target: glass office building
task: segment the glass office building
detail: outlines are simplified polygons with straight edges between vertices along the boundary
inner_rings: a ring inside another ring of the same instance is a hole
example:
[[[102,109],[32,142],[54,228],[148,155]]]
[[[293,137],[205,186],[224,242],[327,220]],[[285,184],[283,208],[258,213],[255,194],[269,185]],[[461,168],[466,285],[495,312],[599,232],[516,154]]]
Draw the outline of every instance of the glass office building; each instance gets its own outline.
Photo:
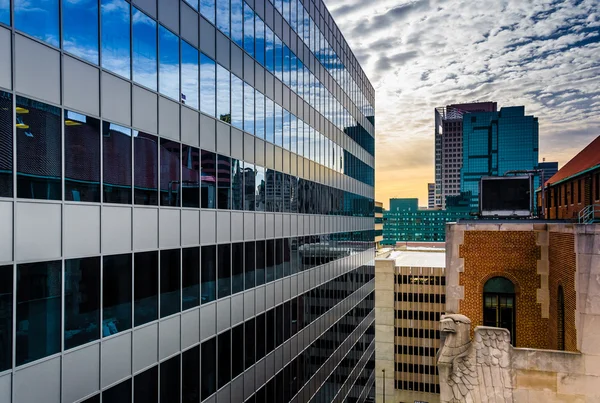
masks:
[[[476,112],[463,115],[463,154],[460,181],[461,193],[466,193],[471,207],[476,209],[479,205],[479,181],[482,176],[502,176],[511,170],[532,170],[538,167],[539,141],[539,133],[538,118],[525,115],[524,105],[515,107],[504,107],[498,112]],[[534,189],[538,184],[539,180],[536,176]]]
[[[364,402],[374,398],[374,335],[374,90],[321,0],[132,0],[59,1],[55,0],[0,0],[0,403],[129,402]]]

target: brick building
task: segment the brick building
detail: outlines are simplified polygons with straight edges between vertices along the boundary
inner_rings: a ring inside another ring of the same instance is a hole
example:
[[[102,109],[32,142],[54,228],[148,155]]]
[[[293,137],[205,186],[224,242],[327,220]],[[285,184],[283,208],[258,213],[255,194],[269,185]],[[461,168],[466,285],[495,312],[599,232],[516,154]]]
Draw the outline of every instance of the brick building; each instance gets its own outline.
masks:
[[[552,219],[577,219],[580,211],[593,204],[600,204],[600,136],[599,136],[587,146],[554,175],[546,181],[544,189],[545,195],[545,217]],[[537,197],[539,208],[542,205],[540,191]],[[597,209],[595,219],[600,220],[600,209]]]

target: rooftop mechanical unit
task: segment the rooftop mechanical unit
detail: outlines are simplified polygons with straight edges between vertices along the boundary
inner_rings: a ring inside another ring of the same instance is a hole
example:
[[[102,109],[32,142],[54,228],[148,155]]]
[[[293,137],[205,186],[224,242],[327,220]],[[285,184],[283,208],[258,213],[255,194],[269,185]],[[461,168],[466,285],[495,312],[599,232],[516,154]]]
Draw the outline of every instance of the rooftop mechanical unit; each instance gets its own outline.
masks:
[[[479,192],[479,213],[480,217],[516,218],[525,218],[532,217],[533,207],[533,179],[531,175],[524,176],[482,177],[480,181]]]

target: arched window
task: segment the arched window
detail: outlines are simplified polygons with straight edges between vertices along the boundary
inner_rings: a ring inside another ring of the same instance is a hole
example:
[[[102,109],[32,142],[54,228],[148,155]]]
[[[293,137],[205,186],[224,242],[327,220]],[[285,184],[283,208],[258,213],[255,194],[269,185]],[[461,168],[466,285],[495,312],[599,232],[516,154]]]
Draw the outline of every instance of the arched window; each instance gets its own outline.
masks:
[[[558,289],[557,306],[557,350],[565,350],[565,346],[564,317],[564,296],[563,287],[559,285]]]
[[[513,283],[505,277],[493,277],[485,283],[483,296],[484,310],[483,314],[484,318],[484,326],[488,326],[505,328],[509,330],[511,335],[511,344],[516,347],[515,320],[515,288]]]

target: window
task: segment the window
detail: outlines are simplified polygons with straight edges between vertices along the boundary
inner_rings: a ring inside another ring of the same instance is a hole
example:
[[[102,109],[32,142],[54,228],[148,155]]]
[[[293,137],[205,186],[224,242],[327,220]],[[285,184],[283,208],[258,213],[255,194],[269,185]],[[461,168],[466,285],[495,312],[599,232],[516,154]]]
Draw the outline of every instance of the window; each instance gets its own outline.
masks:
[[[128,379],[116,385],[111,387],[103,392],[102,393],[102,398],[104,402],[119,403],[131,403],[132,383],[132,379]]]
[[[103,259],[103,315],[102,332],[104,337],[112,335],[131,328],[132,275],[132,258],[131,254],[123,254],[119,255],[105,256]]]
[[[267,97],[264,97],[265,101],[265,140],[275,144],[275,106],[273,101]]]
[[[134,325],[138,326],[157,319],[158,317],[158,251],[144,252],[136,253],[134,257],[135,274],[134,277]]]
[[[238,129],[243,130],[244,120],[244,85],[243,81],[236,76],[232,74],[231,77],[231,124]]]
[[[241,242],[232,244],[232,294],[239,292],[244,290],[244,244]]]
[[[56,107],[22,97],[17,96],[16,102],[17,152],[17,197],[22,198],[57,200],[61,200],[61,109]]]
[[[157,25],[155,21],[134,7],[133,12],[132,24],[133,40],[133,80],[139,84],[147,87],[152,90],[157,90]]]
[[[61,261],[52,261],[17,265],[16,316],[16,362],[17,366],[60,352],[61,344]]]
[[[158,366],[155,366],[139,374],[134,377],[134,403],[139,403],[158,402]]]
[[[199,109],[199,54],[197,49],[182,40],[181,45],[181,93],[180,97],[182,103],[195,109]]]
[[[255,134],[254,125],[254,112],[255,114],[254,105],[255,100],[254,97],[255,89],[250,85],[244,82],[244,106],[243,110],[244,120],[244,130],[251,134]]]
[[[202,16],[203,16],[214,25],[215,23],[215,0],[200,0],[200,9]]]
[[[265,26],[264,22],[260,19],[258,15],[255,15],[255,57],[257,62],[264,66],[265,64]]]
[[[231,208],[234,210],[243,210],[243,185],[244,187],[242,164],[244,162],[237,159],[231,158],[231,175],[232,179],[231,196]]]
[[[243,183],[243,210],[248,211],[255,211],[255,172],[254,165],[250,163],[245,162],[241,162],[242,169]]]
[[[274,41],[274,34],[268,25],[265,24],[265,66],[269,72],[274,73],[275,44]]]
[[[132,143],[131,134],[131,129],[104,121],[103,124],[103,201],[106,203],[116,203],[131,204],[131,188],[132,182],[131,161],[132,157],[131,152]]]
[[[231,294],[231,244],[222,244],[218,246],[218,293],[217,298],[225,297]]]
[[[200,149],[186,145],[182,145],[182,182],[181,186],[182,202],[183,207],[189,207],[196,208],[200,207],[200,193],[199,189],[200,181]]]
[[[197,403],[200,396],[200,387],[199,383],[200,375],[200,345],[193,348],[182,353],[182,403]]]
[[[216,342],[217,338],[215,336],[201,344],[201,366],[202,370],[201,383],[201,400],[204,400],[216,392],[217,388],[216,365],[217,361]],[[219,355],[219,362],[226,363],[221,358]],[[230,363],[226,361],[228,365]]]
[[[216,155],[210,151],[201,150],[201,162],[202,166],[201,175],[201,208],[216,208]]]
[[[7,265],[5,266],[0,266],[0,352],[0,372],[8,369],[12,367],[12,359],[13,311],[13,265]]]
[[[160,250],[160,317],[162,318],[178,312],[180,312],[181,289],[180,280],[180,249],[173,249],[171,250]]]
[[[200,247],[193,247],[191,248],[184,248],[182,251],[182,306],[183,310],[191,308],[199,305],[200,291]]]
[[[228,70],[217,64],[216,66],[217,72],[216,70],[217,100],[217,107],[216,116],[222,121],[232,124],[232,115],[230,103],[230,97],[232,102],[238,102],[238,100],[234,98],[234,94],[230,92],[230,87],[231,85],[230,80],[232,76]],[[241,125],[237,127],[241,129]],[[241,114],[241,108],[239,112]]]
[[[563,287],[559,285],[558,289],[557,304],[557,350],[565,350],[565,321],[564,298],[564,294]]]
[[[181,165],[180,154],[180,144],[171,140],[165,139],[160,139],[160,163],[161,181],[160,192],[161,206],[180,206],[180,169]]]
[[[38,1],[33,4],[25,0],[14,0],[14,24],[16,29],[24,32],[55,47],[60,47],[59,26],[59,0],[54,0]]]
[[[217,1],[216,25],[219,30],[228,37],[230,34],[230,8],[229,1]]]
[[[277,104],[275,104],[275,113],[274,117],[275,121],[275,144],[281,146],[283,146],[283,108]]]
[[[245,272],[244,281],[245,289],[247,290],[255,286],[255,242],[246,242],[244,246],[244,274]]]
[[[256,137],[263,139],[265,138],[265,96],[261,93],[255,90],[255,133]]]
[[[133,130],[134,141],[134,203],[142,205],[158,205],[158,138],[150,134]]]
[[[12,94],[0,90],[0,197],[13,197],[13,182],[12,178],[13,170],[13,131]]]
[[[493,277],[487,281],[484,287],[484,310],[483,314],[484,318],[484,326],[488,326],[505,328],[510,331],[511,337],[511,344],[516,347],[515,328],[515,292],[513,283],[509,280],[503,277]]]
[[[0,3],[0,23],[3,23],[7,25],[10,25],[10,5],[11,5],[10,1],[5,1],[2,3]]]
[[[242,30],[243,26],[243,0],[231,0],[231,37],[234,42],[243,49],[243,34]]]
[[[243,35],[244,33],[244,49],[250,56],[254,57],[254,21],[255,17],[252,9],[248,4],[244,2],[243,6],[244,20]]]
[[[73,2],[68,0],[62,0],[63,42],[63,49],[77,56],[94,64],[98,64],[98,2],[93,0],[85,0],[77,2]]]
[[[254,181],[255,187],[255,211],[265,211],[266,194],[265,171],[265,167],[255,166],[255,177]]]
[[[130,4],[124,0],[101,0],[101,16],[102,38],[102,67],[128,79],[131,77],[130,70]]]
[[[65,292],[64,313],[65,317],[64,330],[64,336],[65,350],[99,339],[100,335],[100,257],[95,257],[77,259],[70,259],[65,261]]]
[[[256,241],[256,287],[265,283],[265,264],[266,266],[265,257],[265,247],[266,249],[265,241]]]
[[[217,155],[217,165],[218,169],[217,186],[217,205],[218,209],[231,209],[231,158],[220,155]]]
[[[201,111],[211,116],[215,117],[216,99],[216,66],[214,61],[203,53],[201,53],[200,60],[200,81],[201,103]]]
[[[70,111],[65,111],[65,136],[64,140],[65,156],[65,200],[73,201],[100,202],[100,120]]]
[[[244,325],[243,323],[231,329],[231,338],[232,336],[231,351],[232,380],[244,371]]]
[[[175,100],[180,101],[179,76],[180,72],[179,63],[180,58],[179,51],[179,37],[162,26],[159,26],[159,92]]]
[[[180,355],[175,355],[174,357],[160,364],[160,402],[163,403],[180,402]]]
[[[266,270],[265,268],[266,276],[266,282],[270,282],[275,280],[275,240],[266,240]]]
[[[265,313],[256,316],[256,322],[255,326],[256,330],[256,343],[255,360],[257,361],[261,359],[265,356],[266,352],[265,335],[266,337],[265,328]]]
[[[216,265],[216,245],[211,245],[209,246],[203,246],[201,252],[201,296],[202,304],[216,300],[216,272],[217,274]]]
[[[231,331],[227,331],[217,336],[218,342],[218,379],[218,387],[220,388],[226,385],[231,379]]]

